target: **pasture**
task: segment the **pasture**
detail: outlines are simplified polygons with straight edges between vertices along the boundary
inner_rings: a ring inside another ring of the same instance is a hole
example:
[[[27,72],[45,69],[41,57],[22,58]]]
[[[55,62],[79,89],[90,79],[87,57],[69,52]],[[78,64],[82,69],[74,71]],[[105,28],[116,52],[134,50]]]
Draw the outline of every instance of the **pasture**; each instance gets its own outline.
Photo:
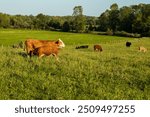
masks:
[[[150,38],[140,38],[140,39],[120,37],[110,36],[104,36],[92,34],[85,34],[67,33],[59,32],[28,30],[24,30],[0,29],[0,94],[0,99],[8,100],[9,99],[29,100],[33,99],[38,100],[56,100],[61,99],[65,100],[72,99],[78,100],[77,99],[85,100],[94,99],[115,99],[141,100],[150,99]],[[59,51],[59,63],[55,61],[54,57],[43,57],[42,59],[38,59],[36,56],[31,58],[27,57],[26,52],[22,49],[12,48],[11,46],[27,39],[27,38],[42,39],[56,40],[60,37],[66,45],[66,47]],[[103,48],[104,52],[93,52],[93,44],[100,44]],[[90,48],[86,49],[75,49],[75,47],[83,44],[88,44]],[[149,50],[145,53],[138,51],[138,46],[142,45]],[[131,47],[127,48],[125,45],[126,41],[132,42]]]

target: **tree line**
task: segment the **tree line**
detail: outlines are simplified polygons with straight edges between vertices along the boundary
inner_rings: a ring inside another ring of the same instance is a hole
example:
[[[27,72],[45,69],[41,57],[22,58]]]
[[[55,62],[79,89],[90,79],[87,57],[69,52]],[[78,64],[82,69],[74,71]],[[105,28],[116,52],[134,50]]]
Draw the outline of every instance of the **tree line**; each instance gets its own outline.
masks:
[[[133,5],[129,7],[125,6],[119,9],[117,4],[115,3],[110,6],[110,10],[106,10],[105,12],[100,15],[99,20],[99,30],[104,31],[112,31],[112,33],[117,33],[117,31],[124,31],[130,33],[134,33],[141,34],[143,36],[150,36],[150,4],[145,4]]]
[[[54,30],[68,32],[88,32],[86,33],[93,31],[101,32],[105,32],[106,33],[101,33],[99,34],[119,35],[126,34],[130,34],[134,33],[135,34],[139,34],[142,36],[150,36],[150,4],[143,4],[128,6],[124,6],[120,8],[119,9],[118,5],[115,3],[111,5],[109,9],[108,9],[104,12],[98,17],[90,16],[86,16],[83,14],[83,10],[82,6],[76,6],[74,7],[72,15],[68,16],[51,16],[45,15],[41,13],[35,16],[31,15],[27,16],[28,15],[11,15],[3,13],[0,13],[0,28],[6,28],[25,29],[50,30]]]

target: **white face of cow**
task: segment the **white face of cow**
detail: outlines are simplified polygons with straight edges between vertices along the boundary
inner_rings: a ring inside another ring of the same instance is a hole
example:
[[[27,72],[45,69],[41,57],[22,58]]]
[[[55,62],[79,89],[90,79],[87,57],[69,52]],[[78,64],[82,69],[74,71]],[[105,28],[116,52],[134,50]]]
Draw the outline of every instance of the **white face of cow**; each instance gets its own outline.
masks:
[[[59,48],[61,48],[65,47],[65,46],[64,42],[60,39],[58,40],[59,42]]]

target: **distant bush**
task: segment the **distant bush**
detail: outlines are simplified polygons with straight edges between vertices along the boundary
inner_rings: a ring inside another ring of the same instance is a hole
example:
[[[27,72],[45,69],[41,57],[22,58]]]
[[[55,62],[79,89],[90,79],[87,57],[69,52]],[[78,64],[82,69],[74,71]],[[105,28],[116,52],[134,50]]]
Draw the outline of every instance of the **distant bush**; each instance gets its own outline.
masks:
[[[99,32],[96,34],[101,35],[113,35],[113,31],[111,29],[107,29],[107,31],[105,32]]]
[[[132,33],[128,33],[124,31],[118,31],[113,34],[117,36],[127,37],[140,38],[141,36],[142,35],[135,33],[137,34]]]
[[[148,32],[142,33],[141,35],[145,37],[150,37],[150,31]]]
[[[141,37],[141,34],[134,33],[136,34],[132,33],[128,33],[124,31],[118,31],[113,33],[113,31],[108,29],[107,32],[97,32],[93,34],[104,35],[113,35],[117,36],[126,37],[139,38]],[[93,33],[93,32],[92,31],[92,33]]]
[[[106,34],[109,35],[113,35],[113,30],[111,29],[107,29],[107,30]]]
[[[101,35],[107,35],[107,33],[105,32],[99,32],[96,34]]]

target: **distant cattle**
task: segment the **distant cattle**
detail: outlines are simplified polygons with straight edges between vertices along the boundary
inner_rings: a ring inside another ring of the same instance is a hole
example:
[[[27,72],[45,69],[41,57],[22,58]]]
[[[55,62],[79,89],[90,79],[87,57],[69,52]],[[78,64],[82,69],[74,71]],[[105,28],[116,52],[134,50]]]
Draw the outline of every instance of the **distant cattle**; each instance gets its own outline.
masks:
[[[146,52],[147,50],[145,47],[141,46],[139,48],[140,53],[141,52]]]
[[[80,46],[77,46],[76,49],[85,49],[89,47],[88,45],[84,45]]]
[[[131,46],[131,42],[126,42],[126,47],[130,47]]]
[[[94,45],[94,51],[100,51],[100,52],[104,50],[102,48],[101,45]]]
[[[34,49],[44,46],[47,46],[58,45],[58,49],[59,48],[65,47],[65,45],[61,39],[60,41],[60,39],[56,41],[44,40],[35,40],[29,39],[25,41],[25,43],[27,54],[30,54],[30,57],[33,50],[34,52]]]

